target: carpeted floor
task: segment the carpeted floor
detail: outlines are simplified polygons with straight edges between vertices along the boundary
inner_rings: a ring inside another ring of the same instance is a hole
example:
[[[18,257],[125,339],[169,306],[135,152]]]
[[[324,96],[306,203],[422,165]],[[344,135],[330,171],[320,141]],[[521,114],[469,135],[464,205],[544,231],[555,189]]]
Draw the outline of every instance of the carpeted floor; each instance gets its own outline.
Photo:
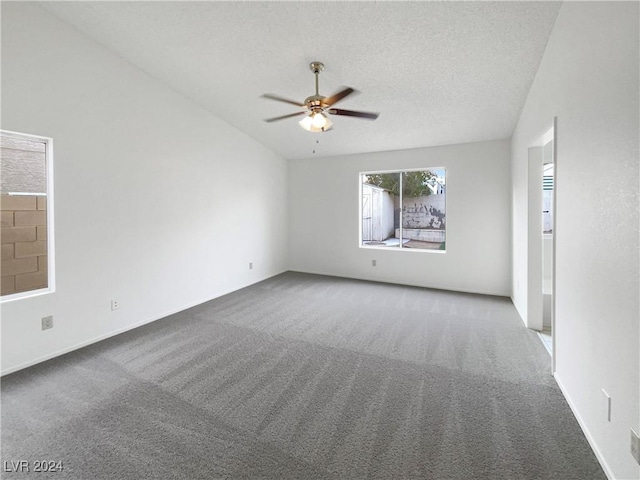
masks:
[[[63,472],[30,474],[5,473],[2,478],[148,479],[462,479],[519,479],[582,480],[606,478],[561,393],[549,373],[550,358],[535,332],[525,329],[509,299],[406,287],[289,272],[108,340],[2,378],[2,461],[63,461]]]

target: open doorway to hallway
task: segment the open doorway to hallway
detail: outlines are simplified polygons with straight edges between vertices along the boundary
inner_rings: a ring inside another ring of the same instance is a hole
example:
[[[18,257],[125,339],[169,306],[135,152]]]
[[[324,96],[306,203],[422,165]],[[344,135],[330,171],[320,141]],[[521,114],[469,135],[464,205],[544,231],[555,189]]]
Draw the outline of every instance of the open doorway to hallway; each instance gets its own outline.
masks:
[[[543,328],[540,333],[540,337],[550,354],[553,354],[552,306],[553,302],[553,268],[554,246],[553,238],[555,217],[554,212],[554,192],[555,180],[554,149],[553,130],[548,133],[549,138],[543,146],[542,206],[542,283],[543,305]]]
[[[554,311],[555,299],[555,238],[556,158],[556,121],[555,118],[552,127],[543,134],[529,150],[529,271],[529,314],[532,315],[530,326],[538,331],[541,340],[552,358],[552,372],[555,371]]]

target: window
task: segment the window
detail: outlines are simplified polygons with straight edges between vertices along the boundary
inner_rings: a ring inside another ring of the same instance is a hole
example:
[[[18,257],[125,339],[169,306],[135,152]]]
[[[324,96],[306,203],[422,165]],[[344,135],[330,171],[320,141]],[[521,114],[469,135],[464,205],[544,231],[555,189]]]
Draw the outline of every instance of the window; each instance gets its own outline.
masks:
[[[375,172],[365,172],[360,174],[361,197],[361,213],[360,217],[361,247],[392,248],[418,250],[445,250],[446,216],[446,172],[444,168],[430,168],[418,170]]]
[[[553,207],[554,185],[554,163],[545,163],[543,167],[543,222],[542,220],[543,228],[543,234],[553,234]]]
[[[0,283],[2,300],[20,298],[36,293],[53,291],[53,267],[52,162],[52,139],[11,132],[0,131],[0,176],[1,244]]]

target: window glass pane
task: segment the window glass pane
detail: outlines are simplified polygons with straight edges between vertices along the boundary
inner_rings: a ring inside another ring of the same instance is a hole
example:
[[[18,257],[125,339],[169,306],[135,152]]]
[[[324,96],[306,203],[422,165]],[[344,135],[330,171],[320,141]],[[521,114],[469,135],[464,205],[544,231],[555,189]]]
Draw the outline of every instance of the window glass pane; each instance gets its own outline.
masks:
[[[446,223],[445,208],[445,169],[428,169],[402,173],[402,244],[403,248],[409,248],[439,250],[445,250],[445,227]]]
[[[554,163],[544,164],[543,177],[543,222],[542,220],[544,234],[553,234],[553,207],[554,185]]]
[[[400,228],[400,172],[392,173],[371,173],[362,175],[362,245],[394,248],[398,248],[400,244],[399,234]]]
[[[0,265],[2,295],[38,290],[48,287],[47,202],[47,145],[45,141],[19,135],[2,133],[0,137],[1,143],[0,165],[1,191],[0,205],[2,218],[2,261]]]

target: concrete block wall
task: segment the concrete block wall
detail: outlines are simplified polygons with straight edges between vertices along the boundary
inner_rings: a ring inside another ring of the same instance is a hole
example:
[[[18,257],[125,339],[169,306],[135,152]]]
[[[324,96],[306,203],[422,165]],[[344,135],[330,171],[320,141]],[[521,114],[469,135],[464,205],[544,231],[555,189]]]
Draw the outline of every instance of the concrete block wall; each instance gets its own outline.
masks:
[[[402,235],[404,239],[408,239],[421,241],[435,243],[440,242],[440,243],[445,241],[445,230],[421,229],[403,228]],[[395,229],[395,237],[398,238],[400,237],[400,228]]]
[[[407,197],[403,198],[403,228],[410,229],[445,229],[445,194],[433,194],[433,195],[414,197]]]
[[[10,195],[2,194],[0,198],[1,222],[0,241],[1,245],[0,278],[1,294],[3,295],[40,289],[48,287],[46,210],[47,204],[45,196],[27,195]]]

